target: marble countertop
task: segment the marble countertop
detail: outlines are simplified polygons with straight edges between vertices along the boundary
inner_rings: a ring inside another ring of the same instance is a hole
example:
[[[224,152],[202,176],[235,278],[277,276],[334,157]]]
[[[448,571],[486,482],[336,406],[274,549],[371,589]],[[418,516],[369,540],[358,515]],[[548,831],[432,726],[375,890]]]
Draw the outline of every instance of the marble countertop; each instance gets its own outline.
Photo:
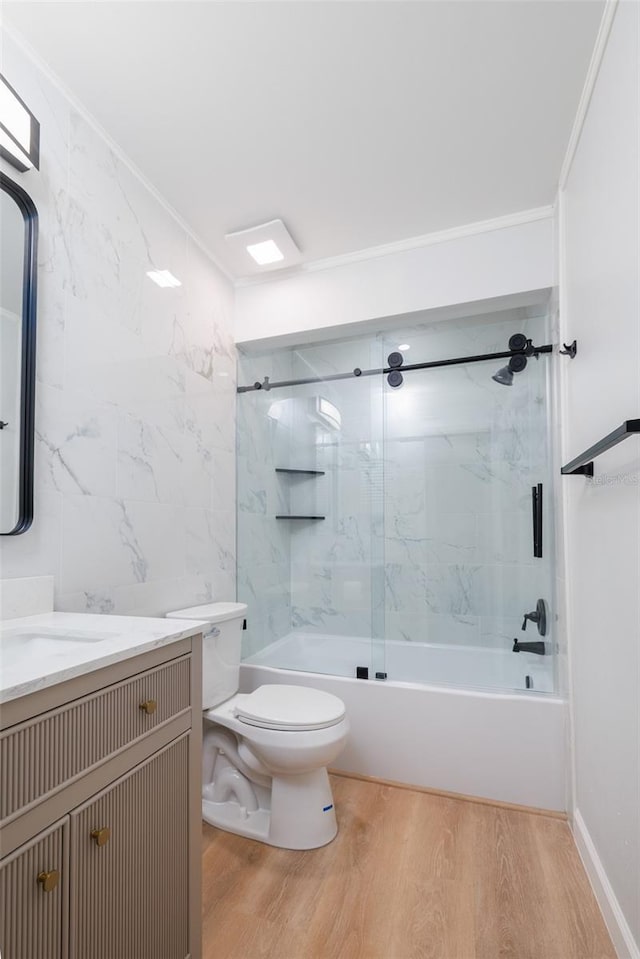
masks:
[[[53,612],[2,621],[0,628],[0,703],[8,701],[197,634],[207,625],[191,620]]]

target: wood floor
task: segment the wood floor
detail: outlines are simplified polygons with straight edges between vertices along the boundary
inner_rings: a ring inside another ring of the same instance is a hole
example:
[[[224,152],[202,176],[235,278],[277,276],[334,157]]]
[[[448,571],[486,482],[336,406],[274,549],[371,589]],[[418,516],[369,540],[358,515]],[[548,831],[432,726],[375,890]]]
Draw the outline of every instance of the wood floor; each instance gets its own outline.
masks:
[[[321,849],[304,853],[281,850],[204,826],[203,851],[203,959],[615,959],[615,954],[566,823],[558,819],[432,795],[391,786],[333,776],[332,781],[340,828],[336,841]]]

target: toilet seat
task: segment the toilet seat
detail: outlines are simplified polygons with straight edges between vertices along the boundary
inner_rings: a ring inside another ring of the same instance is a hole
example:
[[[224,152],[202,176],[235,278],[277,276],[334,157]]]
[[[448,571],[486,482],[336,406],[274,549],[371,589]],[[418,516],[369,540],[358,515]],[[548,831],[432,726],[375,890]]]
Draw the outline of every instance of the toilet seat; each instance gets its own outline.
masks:
[[[265,685],[245,696],[238,696],[232,712],[240,722],[260,728],[287,731],[309,731],[327,728],[338,724],[345,716],[345,706],[339,698],[331,694],[315,689],[285,685]]]

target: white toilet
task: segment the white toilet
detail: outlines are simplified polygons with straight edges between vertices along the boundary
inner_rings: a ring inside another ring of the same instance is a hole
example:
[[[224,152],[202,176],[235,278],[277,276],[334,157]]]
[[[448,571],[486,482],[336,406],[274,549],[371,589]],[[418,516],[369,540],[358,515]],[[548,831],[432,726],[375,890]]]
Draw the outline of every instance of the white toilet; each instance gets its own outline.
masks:
[[[167,613],[170,618],[195,619],[209,624],[203,631],[203,820],[224,830],[288,849],[312,849],[329,843],[337,833],[337,821],[326,767],[343,749],[349,729],[344,704],[338,697],[309,687],[265,684],[250,694],[238,694],[242,628],[247,606],[240,603],[214,603]]]

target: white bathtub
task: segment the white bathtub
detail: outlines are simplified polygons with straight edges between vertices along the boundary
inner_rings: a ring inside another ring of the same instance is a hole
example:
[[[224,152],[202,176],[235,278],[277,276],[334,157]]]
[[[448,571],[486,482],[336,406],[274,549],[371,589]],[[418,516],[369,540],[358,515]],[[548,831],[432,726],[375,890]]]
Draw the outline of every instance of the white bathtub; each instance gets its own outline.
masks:
[[[487,690],[508,691],[532,689],[539,692],[553,693],[553,657],[527,653],[513,653],[511,648],[503,649],[469,646],[374,640],[337,635],[310,634],[296,631],[273,643],[245,661],[253,664],[355,678],[357,666],[371,664],[371,679],[376,670],[387,671],[388,680],[396,682],[415,682]]]
[[[487,678],[516,679],[522,674],[525,654],[455,647],[448,648],[406,643],[385,643],[387,681],[353,679],[355,666],[370,662],[371,641],[344,637],[302,636],[298,634],[276,642],[241,665],[241,690],[247,692],[269,682],[312,686],[339,695],[347,706],[351,729],[348,745],[333,767],[340,770],[437,789],[557,811],[565,809],[565,740],[566,702],[548,693],[518,691],[503,692],[436,684],[470,682],[480,687]],[[533,675],[534,691],[550,683],[547,663],[528,662],[538,658],[528,654],[526,668],[527,675],[537,667],[538,673]],[[430,676],[430,684],[407,681],[414,676]],[[345,675],[326,675],[328,668]]]

